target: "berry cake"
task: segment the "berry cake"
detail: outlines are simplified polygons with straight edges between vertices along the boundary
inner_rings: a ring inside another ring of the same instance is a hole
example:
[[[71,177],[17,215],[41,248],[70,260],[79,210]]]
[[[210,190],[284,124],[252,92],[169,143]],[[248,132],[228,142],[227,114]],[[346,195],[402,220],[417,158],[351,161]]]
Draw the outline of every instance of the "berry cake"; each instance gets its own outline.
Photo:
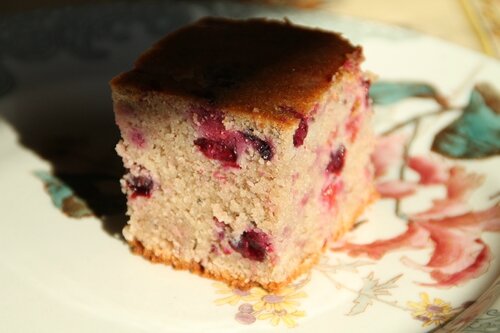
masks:
[[[337,34],[293,25],[288,22],[261,19],[237,20],[205,18],[165,37],[140,56],[132,70],[119,75],[111,81],[115,115],[122,137],[116,148],[128,173],[122,178],[122,189],[127,194],[129,222],[122,232],[134,251],[155,262],[160,262],[226,282],[235,287],[246,288],[257,285],[270,290],[279,289],[314,264],[328,244],[349,230],[357,217],[374,197],[370,156],[374,140],[370,122],[372,113],[368,96],[369,80],[361,71],[362,51]]]

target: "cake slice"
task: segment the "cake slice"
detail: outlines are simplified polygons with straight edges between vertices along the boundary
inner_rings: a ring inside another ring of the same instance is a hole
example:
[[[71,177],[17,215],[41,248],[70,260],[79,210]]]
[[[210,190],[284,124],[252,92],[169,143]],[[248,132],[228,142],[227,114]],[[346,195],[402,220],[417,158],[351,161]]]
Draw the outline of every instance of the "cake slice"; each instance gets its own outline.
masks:
[[[128,172],[122,179],[122,187],[127,196],[129,221],[123,232],[134,251],[155,262],[162,262],[226,282],[235,287],[244,288],[259,285],[269,290],[279,289],[312,266],[330,241],[336,239],[351,228],[356,218],[373,198],[372,169],[369,158],[374,141],[370,122],[372,114],[368,93],[370,82],[360,69],[362,51],[337,34],[293,25],[288,22],[254,19],[240,21],[218,18],[206,18],[168,35],[139,57],[131,71],[119,75],[111,81],[115,115],[122,137],[116,148]]]

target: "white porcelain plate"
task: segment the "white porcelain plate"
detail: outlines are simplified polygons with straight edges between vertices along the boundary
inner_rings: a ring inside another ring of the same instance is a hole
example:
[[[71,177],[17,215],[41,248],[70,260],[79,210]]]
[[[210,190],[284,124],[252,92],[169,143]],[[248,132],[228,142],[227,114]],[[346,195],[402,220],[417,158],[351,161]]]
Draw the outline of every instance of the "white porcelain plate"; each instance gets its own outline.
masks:
[[[499,304],[493,305],[500,291],[498,276],[500,269],[500,158],[500,98],[500,63],[479,54],[408,30],[311,11],[302,12],[234,4],[165,2],[114,4],[42,11],[0,17],[0,326],[2,332],[278,332],[291,330],[297,332],[421,332],[433,331],[500,332]],[[247,292],[229,289],[225,285],[162,265],[155,265],[131,253],[119,234],[125,221],[124,202],[117,180],[123,170],[113,148],[119,137],[112,116],[108,79],[129,68],[139,53],[164,33],[204,15],[287,17],[293,22],[339,31],[364,47],[366,58],[365,68],[379,75],[371,90],[376,116],[375,126],[380,136],[375,157],[378,175],[377,186],[382,195],[343,240],[333,246],[316,268],[276,295],[255,288]]]

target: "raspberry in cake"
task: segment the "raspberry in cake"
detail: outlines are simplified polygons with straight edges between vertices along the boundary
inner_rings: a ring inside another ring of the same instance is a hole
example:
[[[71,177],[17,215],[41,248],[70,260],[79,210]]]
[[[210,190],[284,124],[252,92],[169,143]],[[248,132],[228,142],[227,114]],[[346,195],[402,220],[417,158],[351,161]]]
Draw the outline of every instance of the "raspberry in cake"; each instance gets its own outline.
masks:
[[[127,196],[129,221],[123,232],[134,251],[155,262],[167,263],[177,268],[188,269],[241,288],[259,285],[269,290],[279,289],[315,264],[327,244],[350,229],[356,218],[373,198],[372,169],[369,158],[374,140],[370,122],[372,114],[368,93],[369,81],[360,69],[362,50],[335,33],[292,25],[288,22],[261,19],[237,20],[206,18],[183,28],[163,38],[140,56],[132,70],[119,75],[111,81],[115,117],[123,138],[116,147],[128,172],[122,180],[122,187]]]

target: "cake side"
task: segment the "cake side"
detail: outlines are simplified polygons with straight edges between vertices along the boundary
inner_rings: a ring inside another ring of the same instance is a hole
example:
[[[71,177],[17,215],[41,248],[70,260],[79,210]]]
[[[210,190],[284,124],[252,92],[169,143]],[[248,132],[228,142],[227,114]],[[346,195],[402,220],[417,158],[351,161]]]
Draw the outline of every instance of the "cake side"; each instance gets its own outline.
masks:
[[[308,116],[317,100],[328,90],[336,73],[350,56],[359,57],[362,49],[353,46],[345,39],[335,33],[292,25],[286,21],[282,22],[262,19],[251,19],[243,21],[207,18],[194,23],[169,35],[157,43],[137,60],[134,69],[118,76],[111,81],[111,86],[115,91],[120,90],[125,94],[142,94],[152,91],[161,94],[187,97],[200,103],[208,103],[216,109],[223,109],[228,113],[245,114],[263,121],[270,121],[285,125],[294,125],[296,120]]]
[[[216,270],[210,270],[198,261],[192,260],[187,260],[166,254],[159,254],[155,250],[146,248],[142,243],[134,239],[128,242],[131,249],[134,254],[139,255],[152,262],[168,265],[179,270],[186,270],[204,277],[209,278],[223,282],[234,288],[245,290],[255,287],[261,287],[266,290],[271,291],[277,291],[287,286],[300,276],[308,272],[320,260],[321,256],[328,248],[326,243],[318,252],[308,254],[301,259],[300,264],[292,269],[284,280],[263,282],[249,279],[246,276],[236,277],[233,271]],[[364,211],[366,207],[378,198],[377,192],[372,192],[364,205],[359,205],[357,210],[354,213],[351,220],[338,221],[337,227],[331,237],[331,241],[336,241],[352,228],[354,224]]]
[[[310,253],[318,252],[326,244],[347,232],[367,205],[377,197],[373,184],[373,172],[370,157],[374,142],[372,127],[372,115],[371,104],[368,97],[369,80],[358,67],[363,58],[352,57],[339,70],[331,87],[318,101],[315,110],[307,119],[307,135],[301,146],[290,149],[293,154],[289,162],[288,175],[292,181],[290,191],[283,203],[282,215],[279,220],[288,221],[280,232],[284,235],[283,244],[294,249],[285,252],[281,259],[289,265],[300,265],[300,261]]]
[[[116,147],[130,173],[121,181],[128,198],[129,224],[123,234],[137,252],[152,260],[168,263],[178,268],[190,269],[242,288],[258,285],[268,289],[278,289],[312,266],[332,237],[338,237],[351,227],[357,216],[373,197],[369,154],[373,140],[370,127],[371,111],[367,98],[368,82],[359,69],[360,58],[351,57],[338,71],[326,92],[317,99],[306,117],[296,121],[295,126],[284,129],[274,122],[261,122],[256,118],[233,113],[196,100],[152,91],[145,94],[125,94],[120,88],[113,93],[116,118],[124,140]],[[345,151],[339,155],[341,145]]]
[[[250,282],[251,271],[270,272],[275,255],[272,243],[266,240],[273,232],[259,221],[275,221],[275,212],[272,198],[279,198],[283,192],[280,179],[279,162],[282,158],[279,148],[282,138],[292,143],[293,129],[284,134],[272,127],[260,128],[248,122],[237,129],[230,127],[232,121],[224,116],[223,110],[214,110],[205,105],[194,105],[188,99],[173,98],[152,94],[144,99],[114,93],[115,109],[123,140],[116,148],[130,172],[121,183],[128,197],[129,224],[123,234],[130,243],[141,243],[146,250],[167,262],[196,263],[215,276],[224,271],[232,271],[232,279]],[[243,246],[253,238],[263,238],[264,243],[261,248],[250,248]],[[234,142],[233,150],[217,151],[216,147],[226,147]],[[169,109],[168,118],[164,114],[163,109]],[[229,140],[219,144],[217,140]]]

